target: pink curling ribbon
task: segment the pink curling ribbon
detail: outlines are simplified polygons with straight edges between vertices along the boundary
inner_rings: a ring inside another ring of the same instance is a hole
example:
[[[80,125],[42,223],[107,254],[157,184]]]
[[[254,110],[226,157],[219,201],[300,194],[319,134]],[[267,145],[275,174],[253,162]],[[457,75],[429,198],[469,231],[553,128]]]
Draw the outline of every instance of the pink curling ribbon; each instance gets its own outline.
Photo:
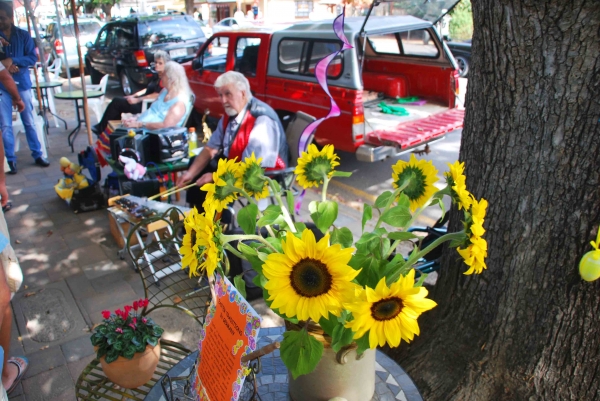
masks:
[[[337,117],[341,114],[340,108],[331,95],[327,83],[327,70],[330,64],[338,54],[346,50],[353,48],[346,37],[343,30],[344,26],[344,22],[345,6],[342,13],[336,17],[333,23],[333,30],[335,34],[342,42],[341,48],[337,51],[325,57],[318,62],[315,68],[315,76],[319,84],[330,99],[330,110],[326,116],[316,120],[307,126],[303,131],[299,139],[298,148],[300,155],[307,150],[308,142],[311,136],[319,125],[328,118]],[[302,201],[306,191],[304,189],[296,201],[294,209],[298,215]]]

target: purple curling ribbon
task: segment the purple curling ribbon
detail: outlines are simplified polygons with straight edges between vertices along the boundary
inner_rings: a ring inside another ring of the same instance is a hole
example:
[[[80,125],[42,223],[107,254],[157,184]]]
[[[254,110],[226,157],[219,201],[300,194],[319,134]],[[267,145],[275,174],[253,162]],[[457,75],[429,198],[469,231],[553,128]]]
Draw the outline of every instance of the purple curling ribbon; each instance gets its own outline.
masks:
[[[327,82],[327,70],[330,64],[338,54],[346,50],[353,48],[344,34],[344,22],[345,6],[342,13],[336,17],[333,23],[333,30],[335,34],[342,42],[342,47],[337,51],[325,57],[318,62],[315,68],[315,76],[319,84],[330,99],[330,110],[326,116],[316,120],[307,126],[303,131],[299,139],[298,148],[300,155],[307,150],[308,142],[311,136],[319,125],[328,118],[340,116],[341,112],[339,107],[330,93]],[[303,190],[296,201],[294,209],[298,215],[306,190]]]

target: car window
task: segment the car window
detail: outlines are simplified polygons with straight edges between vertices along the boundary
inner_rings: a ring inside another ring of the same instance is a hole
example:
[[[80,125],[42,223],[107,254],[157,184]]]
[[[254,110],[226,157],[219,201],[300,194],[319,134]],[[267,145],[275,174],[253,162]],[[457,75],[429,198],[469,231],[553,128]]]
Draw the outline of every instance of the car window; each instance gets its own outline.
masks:
[[[236,58],[234,70],[248,76],[256,76],[256,72],[258,60],[258,55],[261,39],[259,38],[242,37],[238,39],[236,47]]]
[[[118,25],[114,30],[112,35],[112,39],[111,46],[118,48],[127,48],[138,47],[135,39],[134,26],[132,25]]]
[[[371,46],[375,52],[380,53],[400,55],[401,54],[398,41],[396,35],[392,33],[393,34],[375,35],[369,36],[368,39]]]
[[[203,69],[208,70],[221,72],[225,72],[225,71],[229,41],[228,37],[217,37],[212,40],[203,56]]]
[[[79,34],[80,36],[87,35],[97,35],[101,28],[101,26],[98,22],[94,21],[87,22],[78,22]],[[69,23],[71,24],[66,24],[62,26],[63,37],[75,37],[74,23]]]
[[[146,46],[151,46],[155,44],[179,42],[195,39],[204,38],[205,36],[200,26],[195,22],[186,18],[181,18],[165,17],[158,20],[140,22],[139,27],[139,34],[143,44]]]
[[[279,44],[278,67],[280,72],[302,75],[314,76],[316,66],[319,61],[330,54],[340,50],[341,46],[340,41],[283,39]],[[336,79],[340,77],[343,70],[343,53],[340,53],[332,60],[327,71],[328,78]]]
[[[435,43],[430,36],[426,29],[414,30],[391,34],[368,36],[368,41],[371,47],[376,53],[385,54],[433,58],[438,57],[439,51]]]
[[[111,34],[112,28],[112,26],[106,26],[100,33],[97,38],[95,47],[102,48],[108,47],[109,43],[109,39]]]

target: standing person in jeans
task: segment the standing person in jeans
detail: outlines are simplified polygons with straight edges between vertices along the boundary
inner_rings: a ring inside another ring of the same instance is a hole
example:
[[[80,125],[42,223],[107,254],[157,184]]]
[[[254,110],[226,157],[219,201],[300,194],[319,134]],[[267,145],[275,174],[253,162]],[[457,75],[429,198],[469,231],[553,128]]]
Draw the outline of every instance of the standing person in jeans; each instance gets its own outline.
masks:
[[[25,129],[26,137],[31,153],[36,165],[43,167],[48,167],[50,163],[44,158],[34,122],[31,88],[32,86],[28,68],[36,64],[37,58],[34,43],[29,33],[13,25],[13,11],[12,2],[0,1],[0,37],[3,51],[0,55],[0,59],[5,68],[11,73],[20,94],[20,98],[13,98],[4,84],[0,82],[0,125],[6,156],[10,169],[9,174],[17,174],[16,156],[14,150],[14,139],[12,123],[12,115],[13,103],[22,99],[25,105],[25,109],[19,113]]]

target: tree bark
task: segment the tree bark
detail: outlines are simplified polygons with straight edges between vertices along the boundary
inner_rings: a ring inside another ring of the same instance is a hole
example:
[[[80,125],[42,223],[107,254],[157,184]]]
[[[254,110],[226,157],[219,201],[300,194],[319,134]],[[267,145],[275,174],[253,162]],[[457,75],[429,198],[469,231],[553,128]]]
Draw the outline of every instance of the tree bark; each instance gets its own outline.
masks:
[[[430,296],[440,305],[420,318],[421,336],[414,342],[391,352],[415,381],[426,400],[600,400],[600,281],[589,283],[579,278],[578,269],[579,258],[591,249],[589,242],[595,238],[600,217],[600,3],[596,0],[473,0],[474,30],[472,60],[460,157],[466,164],[467,186],[475,196],[490,201],[485,225],[488,248],[487,270],[479,276],[463,276],[466,268],[454,250],[445,250],[439,279]],[[451,231],[460,230],[462,213],[451,213]]]

